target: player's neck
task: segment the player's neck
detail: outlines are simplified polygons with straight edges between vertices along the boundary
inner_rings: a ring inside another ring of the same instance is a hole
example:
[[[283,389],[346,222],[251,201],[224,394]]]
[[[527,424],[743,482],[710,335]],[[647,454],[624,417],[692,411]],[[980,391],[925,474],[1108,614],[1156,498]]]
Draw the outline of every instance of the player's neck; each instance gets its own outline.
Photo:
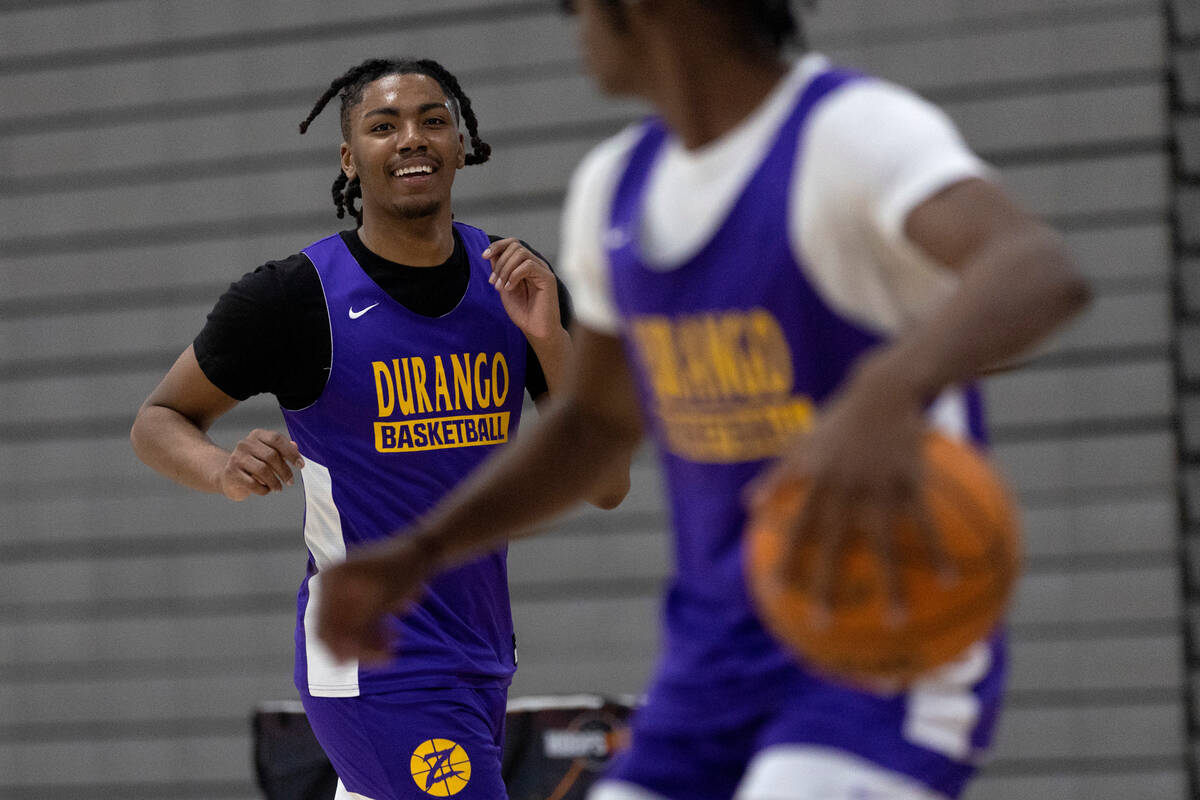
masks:
[[[650,99],[667,124],[688,150],[702,147],[733,129],[757,109],[788,72],[788,64],[776,56],[753,56],[731,57],[729,51],[687,47],[686,57],[664,58],[660,64]]]
[[[403,219],[386,216],[381,217],[364,213],[363,225],[358,230],[359,238],[369,250],[386,260],[410,266],[436,266],[444,263],[453,254],[454,242],[451,213],[447,210],[429,216],[413,219]]]

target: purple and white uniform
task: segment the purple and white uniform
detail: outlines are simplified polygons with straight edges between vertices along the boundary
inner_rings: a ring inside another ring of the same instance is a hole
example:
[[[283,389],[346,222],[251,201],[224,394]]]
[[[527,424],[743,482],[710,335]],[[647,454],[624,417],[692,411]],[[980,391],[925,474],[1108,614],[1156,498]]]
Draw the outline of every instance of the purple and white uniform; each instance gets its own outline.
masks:
[[[412,611],[388,622],[396,657],[383,666],[367,668],[355,662],[337,665],[313,631],[322,571],[362,545],[385,538],[423,514],[496,449],[516,435],[522,408],[527,344],[523,334],[508,317],[488,279],[492,266],[479,255],[490,243],[484,231],[455,222],[470,259],[470,277],[464,297],[452,311],[436,319],[413,313],[394,300],[366,275],[337,234],[304,249],[322,281],[332,334],[332,362],[324,393],[309,408],[283,411],[290,432],[306,462],[303,475],[306,507],[304,533],[310,556],[298,599],[295,679],[318,737],[350,791],[377,800],[400,796],[400,787],[423,796],[407,761],[425,742],[456,741],[476,762],[476,776],[485,771],[483,746],[498,769],[505,691],[516,667],[505,552],[499,551],[435,577]],[[415,740],[398,761],[401,778],[388,778],[386,762],[372,776],[362,754],[402,734]],[[462,708],[480,708],[477,731],[464,733],[430,720],[431,711],[445,705],[447,718],[463,718]],[[380,740],[378,729],[366,737],[347,720],[392,720],[397,729]],[[407,718],[370,704],[385,693],[391,706],[419,709],[419,716]],[[486,797],[495,787],[474,779],[462,797]],[[326,698],[358,698],[362,712]],[[441,691],[446,697],[423,696],[418,690]],[[442,751],[429,744],[430,759]],[[463,739],[476,733],[479,745]]]
[[[666,596],[664,653],[634,728],[633,748],[612,770],[596,797],[689,800],[744,798],[956,797],[988,745],[998,708],[1004,672],[1002,633],[973,647],[960,661],[919,682],[908,693],[887,695],[847,689],[813,674],[781,649],[759,624],[745,587],[741,554],[742,488],[801,431],[862,355],[932,309],[954,286],[954,277],[903,239],[903,220],[916,205],[950,183],[988,173],[938,112],[903,90],[856,74],[837,71],[815,55],[800,62],[752,116],[727,135],[697,151],[687,152],[658,120],[646,121],[598,147],[575,175],[564,221],[563,259],[580,323],[623,338],[650,432],[660,453],[674,532],[676,572]],[[936,423],[962,436],[982,439],[982,413],[974,390],[949,392],[930,412]]]

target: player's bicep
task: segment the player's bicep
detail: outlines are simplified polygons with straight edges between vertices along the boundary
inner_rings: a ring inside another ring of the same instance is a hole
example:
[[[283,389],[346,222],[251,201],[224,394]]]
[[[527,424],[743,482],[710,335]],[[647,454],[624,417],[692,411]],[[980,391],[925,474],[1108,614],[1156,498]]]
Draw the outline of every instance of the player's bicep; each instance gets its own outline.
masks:
[[[995,182],[979,178],[969,178],[953,184],[917,205],[905,219],[904,230],[907,239],[936,262],[958,272],[977,254],[986,248],[999,245],[1008,237],[1023,235],[1039,226],[1038,222],[1016,205]]]
[[[193,347],[189,346],[179,357],[143,404],[142,410],[152,407],[164,407],[182,415],[202,430],[206,430],[219,417],[233,408],[239,401],[218,388],[207,376],[198,363]]]

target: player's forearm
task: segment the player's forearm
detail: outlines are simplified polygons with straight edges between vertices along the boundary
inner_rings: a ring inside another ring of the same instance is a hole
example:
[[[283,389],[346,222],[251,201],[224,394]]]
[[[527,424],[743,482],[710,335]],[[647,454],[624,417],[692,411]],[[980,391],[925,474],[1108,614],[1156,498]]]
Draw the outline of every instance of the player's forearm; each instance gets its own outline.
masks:
[[[545,377],[548,391],[552,394],[563,387],[566,377],[569,360],[571,356],[571,338],[565,329],[558,327],[551,335],[543,338],[527,338],[541,366]]]
[[[572,353],[571,338],[560,328],[559,334],[550,339],[536,342],[529,340],[543,368],[549,394],[553,397],[556,390],[561,393],[566,381],[569,360]],[[628,493],[630,486],[630,452],[626,457],[615,459],[611,467],[599,471],[599,477],[593,490],[585,496],[586,501],[599,508],[608,509],[616,508]]]
[[[627,473],[629,458],[638,441],[639,434],[591,416],[565,402],[554,402],[532,431],[526,433],[451,493],[417,528],[421,543],[430,553],[435,569],[443,569],[533,531],[534,527],[598,493],[606,478],[624,465]]]
[[[939,312],[872,358],[863,368],[889,374],[887,380],[902,383],[918,400],[929,400],[947,386],[968,381],[1027,352],[1087,305],[1091,290],[1077,270],[1059,237],[1048,229],[1038,226],[995,242],[976,255],[964,269],[959,289]]]
[[[158,405],[145,405],[139,410],[130,434],[132,446],[140,460],[163,475],[187,487],[210,493],[221,493],[220,472],[229,457],[229,452],[215,444],[204,432],[185,416],[170,408]]]

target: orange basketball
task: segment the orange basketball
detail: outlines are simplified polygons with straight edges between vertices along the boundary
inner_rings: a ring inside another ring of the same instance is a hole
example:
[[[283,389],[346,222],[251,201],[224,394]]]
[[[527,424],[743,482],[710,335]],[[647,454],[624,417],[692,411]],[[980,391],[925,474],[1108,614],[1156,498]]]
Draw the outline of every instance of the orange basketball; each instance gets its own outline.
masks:
[[[924,443],[925,472],[921,492],[937,536],[957,575],[948,582],[931,560],[926,540],[913,520],[902,521],[896,533],[895,556],[905,612],[900,619],[890,617],[884,571],[866,536],[850,532],[837,564],[826,624],[817,625],[817,602],[803,578],[799,586],[784,586],[778,574],[788,526],[804,505],[805,486],[792,484],[775,493],[748,523],[745,540],[748,583],[764,625],[813,669],[852,683],[900,685],[961,655],[973,643],[988,635],[1002,616],[1019,573],[1022,547],[1015,507],[998,476],[982,454],[969,445],[931,431]],[[817,558],[817,545],[810,539],[801,543],[801,565],[812,566]]]

